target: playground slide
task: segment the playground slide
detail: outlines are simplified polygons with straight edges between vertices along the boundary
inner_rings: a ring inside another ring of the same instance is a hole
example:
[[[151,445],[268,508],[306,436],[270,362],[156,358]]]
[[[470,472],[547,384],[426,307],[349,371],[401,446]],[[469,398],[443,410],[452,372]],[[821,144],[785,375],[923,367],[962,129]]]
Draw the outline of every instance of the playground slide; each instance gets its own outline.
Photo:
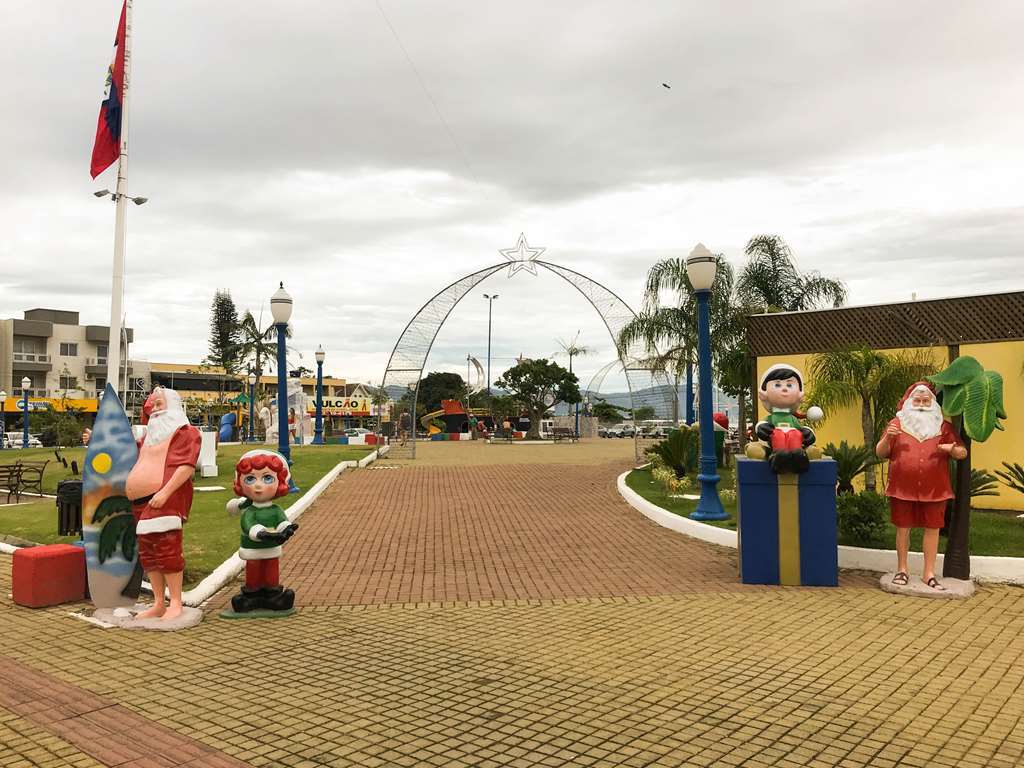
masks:
[[[441,433],[442,430],[431,423],[434,419],[443,416],[446,412],[442,409],[425,414],[420,420],[421,424],[427,431],[430,436]]]
[[[236,413],[227,413],[222,416],[219,429],[219,438],[220,442],[229,442],[233,440],[234,436],[236,417]]]

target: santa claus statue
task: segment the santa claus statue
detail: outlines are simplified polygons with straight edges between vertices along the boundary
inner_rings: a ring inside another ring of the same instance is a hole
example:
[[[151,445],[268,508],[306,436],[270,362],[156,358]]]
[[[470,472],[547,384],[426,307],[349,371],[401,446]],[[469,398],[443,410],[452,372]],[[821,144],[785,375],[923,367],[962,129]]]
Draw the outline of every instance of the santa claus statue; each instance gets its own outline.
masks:
[[[886,494],[890,499],[891,520],[897,530],[896,543],[899,566],[891,583],[903,587],[909,583],[908,558],[910,528],[924,528],[923,549],[924,563],[922,579],[929,588],[938,591],[946,591],[934,574],[940,529],[943,525],[946,502],[954,497],[949,476],[949,460],[965,459],[967,451],[951,426],[944,418],[933,389],[926,382],[917,382],[909,387],[900,402],[896,417],[890,421],[875,449],[877,456],[890,461]]]
[[[193,497],[192,480],[200,451],[201,439],[199,431],[188,423],[179,394],[157,386],[146,400],[142,412],[142,422],[146,427],[137,461],[126,479],[126,493],[131,502],[135,519],[139,560],[153,588],[154,604],[136,618],[162,618],[167,621],[176,618],[182,614],[181,596],[184,565],[182,542],[182,528],[189,515]],[[170,594],[169,603],[165,601],[165,586]]]

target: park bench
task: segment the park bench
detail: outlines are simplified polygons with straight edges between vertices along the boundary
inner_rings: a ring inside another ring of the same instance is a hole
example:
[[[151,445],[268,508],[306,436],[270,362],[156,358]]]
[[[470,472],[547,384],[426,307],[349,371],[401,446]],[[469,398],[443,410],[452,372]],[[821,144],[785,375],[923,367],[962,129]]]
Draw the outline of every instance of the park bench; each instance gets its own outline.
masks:
[[[17,462],[12,464],[0,464],[0,488],[7,489],[7,503],[10,503],[11,495],[16,495],[18,491],[20,472],[20,467]]]
[[[19,482],[19,497],[22,492],[31,491],[41,496],[43,495],[42,483],[44,470],[50,461],[47,460],[34,462],[24,461],[19,462],[21,467]]]
[[[42,485],[43,473],[50,460],[33,462],[20,460],[12,464],[0,465],[0,486],[7,489],[7,500],[9,504],[11,495],[15,496],[17,502],[20,502],[21,494],[27,491],[31,491],[41,496],[43,495]]]
[[[555,442],[558,442],[562,440],[567,440],[574,442],[578,440],[578,436],[573,428],[567,427],[552,427],[552,435]]]

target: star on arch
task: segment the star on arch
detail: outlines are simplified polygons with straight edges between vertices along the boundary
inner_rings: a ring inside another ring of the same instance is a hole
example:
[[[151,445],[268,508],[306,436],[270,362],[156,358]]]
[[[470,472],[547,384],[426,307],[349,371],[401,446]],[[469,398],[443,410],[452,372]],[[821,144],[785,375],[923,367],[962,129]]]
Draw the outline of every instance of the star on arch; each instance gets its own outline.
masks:
[[[535,261],[547,248],[531,248],[526,241],[525,235],[521,232],[516,247],[498,250],[510,263],[508,277],[510,278],[520,270],[524,270],[533,275],[538,275]]]

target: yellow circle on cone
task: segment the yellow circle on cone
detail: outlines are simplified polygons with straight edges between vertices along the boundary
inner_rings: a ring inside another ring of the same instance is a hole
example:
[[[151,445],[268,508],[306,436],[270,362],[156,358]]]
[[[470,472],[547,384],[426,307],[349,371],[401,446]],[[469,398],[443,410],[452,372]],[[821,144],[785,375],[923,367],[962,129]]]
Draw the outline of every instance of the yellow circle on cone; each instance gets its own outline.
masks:
[[[95,471],[101,474],[108,473],[112,466],[112,460],[108,453],[100,453],[95,456],[92,461],[92,466]]]

